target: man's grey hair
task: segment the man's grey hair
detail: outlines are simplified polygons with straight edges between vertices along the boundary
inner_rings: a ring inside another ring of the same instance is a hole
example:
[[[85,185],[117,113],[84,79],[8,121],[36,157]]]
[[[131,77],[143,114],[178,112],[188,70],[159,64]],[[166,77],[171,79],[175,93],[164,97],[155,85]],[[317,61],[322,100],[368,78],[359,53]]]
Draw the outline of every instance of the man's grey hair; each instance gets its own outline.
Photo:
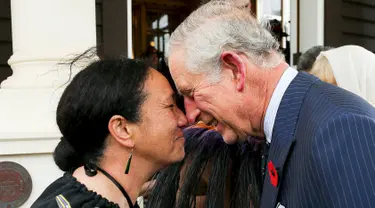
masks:
[[[266,24],[260,24],[247,10],[241,9],[227,1],[223,0],[214,0],[202,6],[195,11],[177,27],[177,29],[173,32],[169,41],[169,52],[168,56],[176,51],[182,52],[185,66],[191,73],[198,74],[202,73],[208,75],[212,82],[216,82],[220,80],[221,64],[220,57],[223,51],[233,51],[239,54],[245,54],[253,64],[265,69],[275,67],[284,60],[284,56],[279,51],[279,43],[271,34],[265,26]]]

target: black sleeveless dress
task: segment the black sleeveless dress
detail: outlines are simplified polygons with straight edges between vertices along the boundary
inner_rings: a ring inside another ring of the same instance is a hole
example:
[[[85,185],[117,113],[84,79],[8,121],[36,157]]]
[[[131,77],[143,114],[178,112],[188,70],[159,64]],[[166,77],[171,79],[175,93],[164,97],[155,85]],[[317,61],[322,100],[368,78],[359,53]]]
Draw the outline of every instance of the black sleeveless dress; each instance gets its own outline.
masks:
[[[38,199],[34,202],[31,208],[119,208],[119,205],[108,200],[95,192],[88,190],[86,186],[78,181],[72,175],[72,173],[66,172],[62,177],[58,179],[48,186]],[[137,204],[133,207],[138,208],[140,207]]]

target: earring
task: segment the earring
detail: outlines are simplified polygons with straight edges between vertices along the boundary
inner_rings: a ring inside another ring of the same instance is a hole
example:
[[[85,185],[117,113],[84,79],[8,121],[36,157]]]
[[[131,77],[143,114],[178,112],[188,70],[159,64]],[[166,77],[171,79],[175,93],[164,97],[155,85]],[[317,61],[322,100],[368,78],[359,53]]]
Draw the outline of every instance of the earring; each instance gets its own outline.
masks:
[[[84,168],[85,172],[87,176],[92,177],[96,175],[97,173],[97,167],[94,165],[90,163],[86,164],[85,163]]]
[[[130,166],[132,158],[133,149],[131,149],[131,152],[129,157],[128,160],[125,171],[125,174],[128,174],[130,169]]]

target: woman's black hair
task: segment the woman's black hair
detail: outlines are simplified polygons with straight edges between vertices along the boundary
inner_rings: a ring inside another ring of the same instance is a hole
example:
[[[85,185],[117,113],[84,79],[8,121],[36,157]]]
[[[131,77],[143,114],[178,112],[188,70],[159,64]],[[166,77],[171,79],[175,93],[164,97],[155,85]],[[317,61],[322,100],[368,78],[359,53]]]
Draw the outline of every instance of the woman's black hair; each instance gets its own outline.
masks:
[[[161,208],[165,207],[174,208],[191,208],[195,206],[196,192],[204,171],[207,167],[207,164],[211,166],[206,194],[206,208],[224,208],[225,200],[228,200],[226,194],[228,190],[230,194],[230,206],[237,208],[247,208],[259,204],[259,179],[255,173],[258,171],[255,160],[259,159],[253,144],[246,142],[245,144],[227,145],[223,140],[220,134],[214,131],[201,128],[192,128],[184,131],[186,141],[185,146],[185,151],[186,155],[184,161],[168,167],[161,171],[156,178],[156,182],[151,193],[148,202],[148,207],[153,208]],[[180,172],[185,162],[187,164],[186,169],[182,176],[184,180],[180,181]],[[229,179],[232,186],[226,186]],[[179,195],[176,194],[179,189]],[[249,158],[241,158],[245,156]]]
[[[114,59],[97,60],[93,62],[77,74],[67,86],[62,95],[58,104],[56,116],[57,123],[63,137],[57,146],[54,152],[54,158],[55,162],[60,169],[64,171],[73,170],[88,163],[97,164],[104,151],[107,137],[109,133],[108,127],[108,123],[111,117],[115,115],[121,115],[130,122],[140,122],[140,109],[147,95],[143,90],[144,84],[149,74],[149,68],[143,61],[133,60],[125,58],[112,58]],[[79,56],[70,63],[71,67],[76,63],[93,55],[92,49]]]
[[[233,197],[231,203],[231,207],[235,208],[256,207],[260,207],[260,196],[261,194],[260,187],[262,187],[263,179],[261,172],[262,167],[261,164],[261,152],[260,150],[261,144],[258,139],[253,138],[249,137],[248,141],[238,145],[237,155],[236,160],[236,166],[232,168],[236,179],[236,184],[234,190]]]

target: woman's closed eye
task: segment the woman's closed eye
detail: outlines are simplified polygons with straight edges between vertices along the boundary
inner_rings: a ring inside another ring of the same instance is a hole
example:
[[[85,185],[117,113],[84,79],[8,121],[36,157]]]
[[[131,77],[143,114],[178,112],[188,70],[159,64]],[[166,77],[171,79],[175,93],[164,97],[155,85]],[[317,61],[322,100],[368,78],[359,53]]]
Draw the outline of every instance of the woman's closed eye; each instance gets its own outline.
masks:
[[[176,107],[175,106],[175,104],[171,104],[167,107],[172,108]]]
[[[169,108],[173,109],[176,105],[174,104],[167,104],[166,103],[165,108]]]

